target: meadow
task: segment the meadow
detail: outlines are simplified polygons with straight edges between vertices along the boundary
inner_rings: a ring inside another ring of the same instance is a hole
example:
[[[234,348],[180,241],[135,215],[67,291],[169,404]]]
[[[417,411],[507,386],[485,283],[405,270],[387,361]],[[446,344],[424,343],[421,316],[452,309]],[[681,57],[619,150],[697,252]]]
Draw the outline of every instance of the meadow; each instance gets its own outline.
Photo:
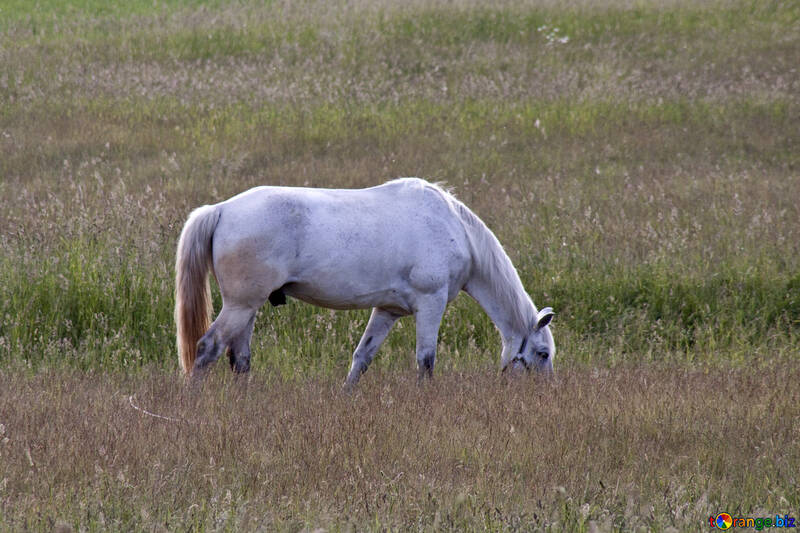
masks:
[[[756,517],[798,512],[800,445],[800,4],[791,1],[569,0],[307,2],[189,1],[4,0],[0,10],[0,530],[404,530],[697,531],[717,512]],[[364,188],[402,175],[444,182],[497,233],[536,305],[555,308],[556,381],[510,380],[498,374],[499,336],[482,310],[464,294],[450,306],[442,323],[435,379],[424,387],[415,386],[413,319],[398,322],[353,396],[339,391],[369,311],[333,312],[298,303],[261,309],[253,336],[253,375],[236,381],[220,363],[202,390],[187,390],[179,374],[172,317],[174,249],[190,209],[262,184]],[[174,420],[152,418],[131,407],[132,402]]]

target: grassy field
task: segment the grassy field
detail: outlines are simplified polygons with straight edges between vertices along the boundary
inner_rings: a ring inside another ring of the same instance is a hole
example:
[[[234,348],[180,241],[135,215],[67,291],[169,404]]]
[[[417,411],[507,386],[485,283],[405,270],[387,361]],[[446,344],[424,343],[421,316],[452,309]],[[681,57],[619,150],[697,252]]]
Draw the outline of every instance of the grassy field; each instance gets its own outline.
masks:
[[[714,512],[761,516],[800,510],[800,408],[800,4],[791,1],[553,0],[365,2],[137,1],[2,1],[0,10],[0,530],[303,529],[401,529],[698,530]],[[253,342],[253,377],[237,384],[220,364],[203,391],[185,391],[178,375],[172,316],[174,251],[181,225],[193,207],[219,201],[256,184],[368,187],[402,175],[443,181],[492,228],[509,253],[536,305],[554,307],[557,383],[509,382],[497,376],[500,338],[480,308],[465,296],[452,304],[442,324],[435,383],[414,387],[413,320],[398,323],[353,397],[337,393],[369,312],[331,312],[296,303],[260,311]],[[142,406],[182,421],[149,418],[129,405],[131,393]]]
[[[341,393],[338,382],[308,377],[290,381],[256,375],[245,385],[216,374],[201,395],[191,395],[174,376],[155,370],[134,375],[44,371],[34,376],[0,375],[0,386],[16,393],[0,397],[9,442],[2,444],[4,529],[50,529],[59,522],[94,530],[293,530],[327,528],[334,530],[548,530],[563,531],[705,530],[710,516],[722,512],[761,516],[796,513],[798,497],[798,366],[784,365],[755,373],[745,370],[704,372],[675,368],[638,368],[564,371],[555,384],[526,379],[510,382],[491,373],[445,372],[424,388],[399,372],[370,374],[353,397]],[[129,407],[132,393],[134,404],[177,419],[172,422],[145,416]]]

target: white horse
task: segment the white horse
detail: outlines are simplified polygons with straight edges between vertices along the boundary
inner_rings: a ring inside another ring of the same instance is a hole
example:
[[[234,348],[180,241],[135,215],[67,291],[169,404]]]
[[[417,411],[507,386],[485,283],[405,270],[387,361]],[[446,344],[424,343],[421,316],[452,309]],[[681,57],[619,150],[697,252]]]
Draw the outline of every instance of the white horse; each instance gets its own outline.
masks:
[[[420,379],[433,374],[439,326],[446,306],[463,289],[483,307],[502,335],[501,369],[534,369],[551,374],[555,345],[548,325],[554,314],[550,307],[538,311],[524,289],[517,272],[495,236],[478,217],[452,195],[436,185],[420,179],[405,178],[367,189],[347,190],[280,187],[256,187],[221,203],[193,210],[184,227],[177,247],[175,313],[180,362],[185,374],[198,376],[228,348],[230,363],[236,373],[250,370],[250,341],[257,311],[267,299],[274,305],[284,304],[287,295],[318,306],[336,309],[372,308],[371,316],[354,354],[346,385],[355,385],[398,318],[413,314],[416,320],[416,357]],[[216,276],[224,306],[213,324],[208,271]]]

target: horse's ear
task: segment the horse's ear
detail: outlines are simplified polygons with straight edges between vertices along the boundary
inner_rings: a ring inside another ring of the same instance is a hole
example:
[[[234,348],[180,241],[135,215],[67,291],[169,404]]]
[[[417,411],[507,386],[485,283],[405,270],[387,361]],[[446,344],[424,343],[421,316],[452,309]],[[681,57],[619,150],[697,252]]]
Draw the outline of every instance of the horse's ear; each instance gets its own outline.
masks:
[[[551,321],[554,315],[553,309],[549,307],[545,307],[539,311],[537,317],[536,330],[540,329],[548,325]]]

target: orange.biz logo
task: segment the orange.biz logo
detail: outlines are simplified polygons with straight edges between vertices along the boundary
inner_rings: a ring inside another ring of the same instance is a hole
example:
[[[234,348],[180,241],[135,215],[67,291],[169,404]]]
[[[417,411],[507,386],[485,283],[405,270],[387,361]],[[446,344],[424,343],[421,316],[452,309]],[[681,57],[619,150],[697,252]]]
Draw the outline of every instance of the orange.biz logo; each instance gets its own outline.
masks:
[[[732,528],[752,528],[759,531],[765,528],[795,528],[795,518],[787,515],[782,516],[778,515],[774,517],[757,518],[751,517],[736,517],[724,512],[709,517],[709,523],[711,527],[726,530]]]
[[[726,530],[732,527],[732,518],[730,514],[726,513],[720,513],[714,517],[710,517],[710,522],[712,527],[716,527],[720,529]]]

